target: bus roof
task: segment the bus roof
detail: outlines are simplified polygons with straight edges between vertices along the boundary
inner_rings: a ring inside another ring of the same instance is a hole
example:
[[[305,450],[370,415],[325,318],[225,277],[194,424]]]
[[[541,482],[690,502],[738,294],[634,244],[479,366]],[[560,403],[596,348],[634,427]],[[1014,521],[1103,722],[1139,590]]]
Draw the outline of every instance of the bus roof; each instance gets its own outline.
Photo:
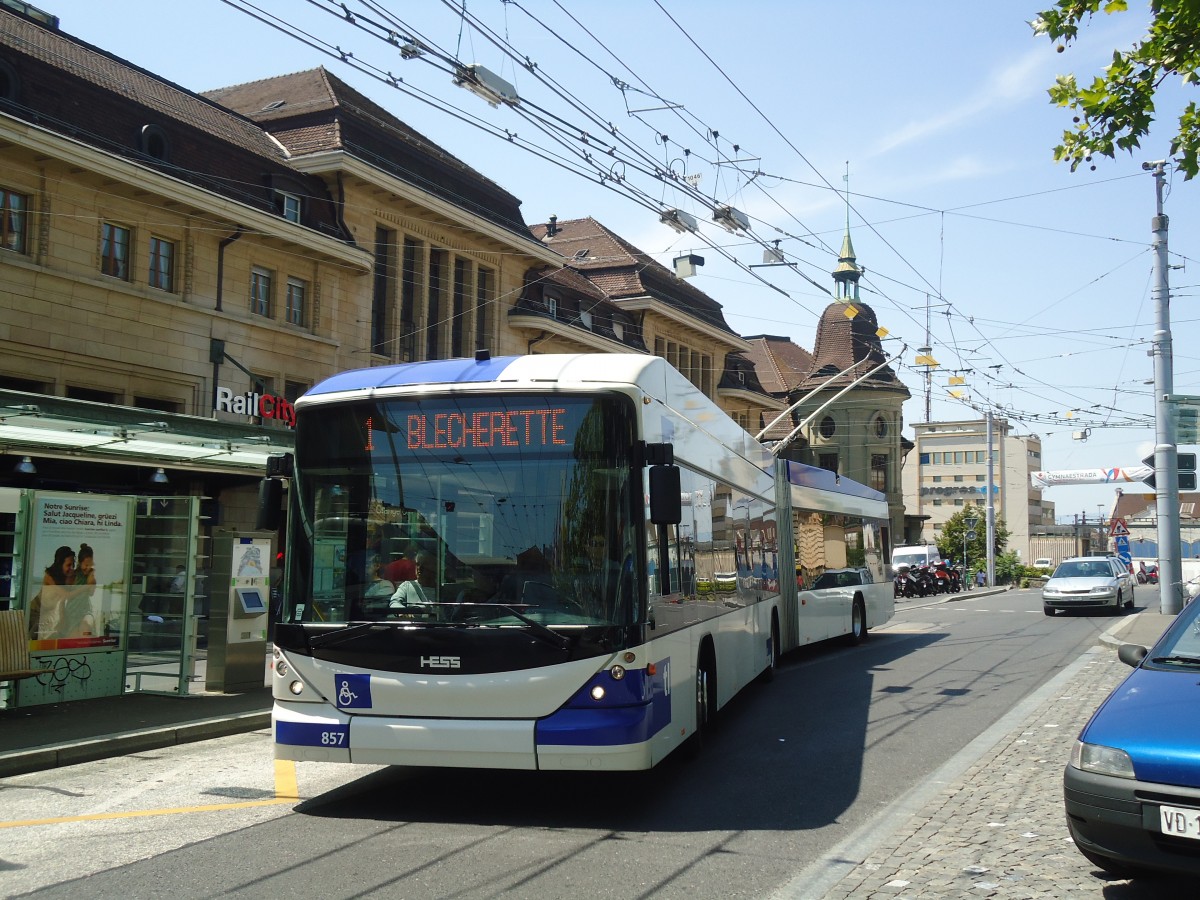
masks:
[[[662,358],[648,354],[547,354],[480,359],[458,358],[373,367],[337,373],[313,387],[297,403],[298,408],[313,402],[349,400],[388,392],[409,393],[414,389],[488,383],[542,390],[561,384],[632,384],[687,416],[693,430],[703,428],[749,464],[769,473],[776,463],[771,453]],[[886,495],[826,469],[788,460],[784,464],[787,481],[797,488],[818,492],[839,508],[874,517],[886,517]],[[670,441],[687,440],[687,433],[675,433],[673,428],[653,438]]]
[[[314,386],[306,393],[306,397],[358,391],[369,391],[418,386],[484,383],[556,382],[561,380],[592,381],[645,384],[649,370],[661,369],[667,365],[661,358],[644,354],[545,354],[541,355],[499,357],[482,360],[463,358],[417,362],[352,370],[336,374]],[[598,379],[595,374],[583,375],[595,371],[595,360],[598,355],[604,356],[603,377]],[[658,374],[654,380],[661,389],[663,374]]]

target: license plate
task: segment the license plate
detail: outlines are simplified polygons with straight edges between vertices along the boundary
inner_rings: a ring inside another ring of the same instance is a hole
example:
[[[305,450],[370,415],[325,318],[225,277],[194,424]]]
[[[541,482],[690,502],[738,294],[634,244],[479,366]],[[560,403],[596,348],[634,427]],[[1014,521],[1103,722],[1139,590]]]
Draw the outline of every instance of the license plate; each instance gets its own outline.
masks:
[[[1160,816],[1160,830],[1165,835],[1195,839],[1200,841],[1200,810],[1189,808],[1180,808],[1169,806],[1161,806],[1159,810]]]

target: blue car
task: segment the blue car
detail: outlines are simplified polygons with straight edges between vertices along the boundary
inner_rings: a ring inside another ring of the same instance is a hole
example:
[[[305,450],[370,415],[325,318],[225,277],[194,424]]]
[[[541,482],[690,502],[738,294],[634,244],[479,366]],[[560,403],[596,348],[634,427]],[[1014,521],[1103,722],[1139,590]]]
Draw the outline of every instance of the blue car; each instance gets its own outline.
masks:
[[[1068,827],[1078,849],[1094,865],[1120,878],[1156,871],[1200,876],[1200,602],[1190,602],[1152,648],[1123,643],[1117,652],[1120,659],[1135,669],[1100,706],[1080,734],[1064,774],[1064,793]]]

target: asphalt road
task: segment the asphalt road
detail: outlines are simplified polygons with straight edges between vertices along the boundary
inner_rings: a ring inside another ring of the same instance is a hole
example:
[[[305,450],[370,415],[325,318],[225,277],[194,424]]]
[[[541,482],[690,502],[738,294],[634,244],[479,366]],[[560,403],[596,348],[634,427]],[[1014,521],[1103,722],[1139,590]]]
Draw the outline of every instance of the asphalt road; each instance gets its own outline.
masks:
[[[6,779],[0,784],[0,892],[5,896],[199,897],[226,894],[320,897],[606,897],[705,898],[806,896],[801,875],[827,850],[886,812],[891,804],[1094,642],[1112,619],[1081,615],[1044,617],[1035,591],[1014,591],[925,606],[908,603],[862,647],[817,646],[789,655],[772,685],[754,685],[722,712],[718,730],[697,760],[670,760],[651,773],[613,776],[273,764],[268,733],[261,732]]]

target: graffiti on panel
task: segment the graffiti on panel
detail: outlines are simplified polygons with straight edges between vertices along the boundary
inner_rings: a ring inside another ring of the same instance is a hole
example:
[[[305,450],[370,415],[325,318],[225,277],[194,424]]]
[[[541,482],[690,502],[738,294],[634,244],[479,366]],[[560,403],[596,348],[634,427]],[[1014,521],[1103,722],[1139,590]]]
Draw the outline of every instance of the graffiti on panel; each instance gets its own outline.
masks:
[[[86,654],[72,657],[54,656],[33,656],[33,663],[35,668],[49,668],[54,671],[36,676],[37,682],[53,693],[63,694],[70,685],[84,686],[92,676],[92,670]]]

